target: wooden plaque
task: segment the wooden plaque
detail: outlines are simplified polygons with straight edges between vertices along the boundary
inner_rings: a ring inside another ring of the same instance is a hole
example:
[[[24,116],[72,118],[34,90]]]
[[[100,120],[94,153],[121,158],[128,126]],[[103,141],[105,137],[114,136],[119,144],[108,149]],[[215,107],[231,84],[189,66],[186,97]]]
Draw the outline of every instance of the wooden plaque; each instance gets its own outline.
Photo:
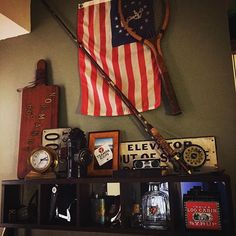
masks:
[[[42,130],[50,128],[58,128],[58,113],[59,91],[59,87],[55,85],[46,85],[46,60],[38,60],[37,67],[35,85],[31,87],[25,87],[22,92],[22,107],[21,114],[20,137],[19,143],[18,166],[17,175],[20,179],[25,177],[30,170],[27,164],[27,160],[32,150],[40,146],[42,138]]]

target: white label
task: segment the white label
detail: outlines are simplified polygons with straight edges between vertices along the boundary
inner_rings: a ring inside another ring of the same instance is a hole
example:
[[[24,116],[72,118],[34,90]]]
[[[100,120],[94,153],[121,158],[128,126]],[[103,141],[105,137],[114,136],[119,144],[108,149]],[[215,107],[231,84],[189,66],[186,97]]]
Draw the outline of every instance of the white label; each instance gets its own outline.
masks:
[[[113,154],[108,144],[104,144],[104,145],[98,147],[94,152],[94,154],[98,162],[99,166],[101,166],[108,162],[109,161],[113,158]]]

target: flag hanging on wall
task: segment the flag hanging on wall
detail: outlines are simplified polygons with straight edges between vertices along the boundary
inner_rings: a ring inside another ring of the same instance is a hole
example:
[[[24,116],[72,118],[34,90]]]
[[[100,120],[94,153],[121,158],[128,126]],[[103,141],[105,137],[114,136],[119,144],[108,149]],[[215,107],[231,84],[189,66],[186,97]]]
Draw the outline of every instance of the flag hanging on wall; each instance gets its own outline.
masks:
[[[78,6],[78,40],[82,42],[84,46],[96,61],[119,88],[127,97],[140,113],[141,112],[157,108],[160,104],[161,94],[161,82],[155,67],[155,60],[151,53],[150,49],[140,43],[136,42],[122,27],[118,16],[117,5],[117,0],[107,1],[102,0],[96,5],[93,0]],[[79,70],[81,85],[81,91],[80,112],[85,115],[100,116],[113,116],[130,114],[129,110],[121,100],[109,86],[105,82],[95,67],[79,48]],[[142,29],[150,27],[150,19],[144,14],[143,24],[148,26],[141,25]],[[140,0],[141,5],[148,1]],[[144,4],[144,8],[148,11],[148,7]]]

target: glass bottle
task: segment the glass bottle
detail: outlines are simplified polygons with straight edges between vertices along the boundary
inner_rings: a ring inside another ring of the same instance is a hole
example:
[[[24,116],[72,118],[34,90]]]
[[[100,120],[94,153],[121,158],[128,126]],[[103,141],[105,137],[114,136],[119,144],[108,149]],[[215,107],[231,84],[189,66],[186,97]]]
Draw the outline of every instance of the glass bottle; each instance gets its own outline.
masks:
[[[142,216],[140,208],[140,204],[136,203],[133,204],[131,219],[131,227],[134,228],[138,228],[142,226]]]
[[[105,199],[97,194],[93,194],[92,198],[91,199],[91,217],[92,221],[94,224],[103,225],[105,224]]]
[[[142,224],[144,228],[151,229],[166,229],[168,228],[168,224],[170,217],[170,213],[169,200],[168,193],[165,191],[160,190],[160,184],[162,183],[156,182],[150,182],[149,184],[149,188],[148,192],[145,193],[142,198]]]

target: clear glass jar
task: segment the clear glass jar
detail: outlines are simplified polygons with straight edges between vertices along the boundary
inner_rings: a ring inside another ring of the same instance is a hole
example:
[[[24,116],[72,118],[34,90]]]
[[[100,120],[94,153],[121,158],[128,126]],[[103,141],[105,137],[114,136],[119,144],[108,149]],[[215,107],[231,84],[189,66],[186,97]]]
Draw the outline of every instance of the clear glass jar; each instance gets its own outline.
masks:
[[[168,192],[166,191],[160,190],[160,185],[162,184],[158,182],[150,182],[149,184],[149,188],[148,192],[145,193],[142,198],[142,224],[144,228],[151,229],[167,229],[168,227],[168,223],[170,219],[170,214],[169,199]]]

